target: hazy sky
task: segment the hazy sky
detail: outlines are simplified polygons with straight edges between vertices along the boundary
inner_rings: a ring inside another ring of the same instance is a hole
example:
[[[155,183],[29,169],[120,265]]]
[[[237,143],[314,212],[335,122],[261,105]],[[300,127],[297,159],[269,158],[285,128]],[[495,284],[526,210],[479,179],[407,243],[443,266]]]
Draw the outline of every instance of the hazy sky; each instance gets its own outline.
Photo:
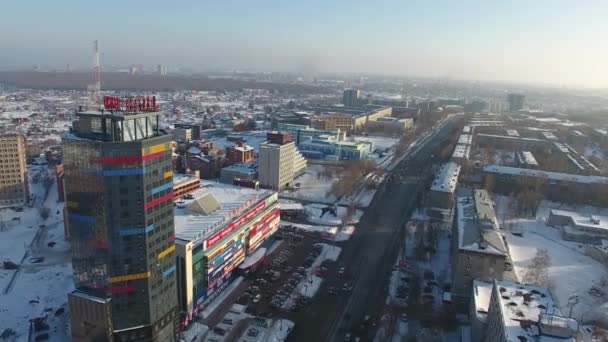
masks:
[[[21,0],[3,2],[0,23],[0,67],[40,65],[62,67],[69,63],[78,67],[92,64],[92,41],[99,38],[102,51],[102,65],[160,64],[188,66],[203,69],[245,67],[275,70],[307,70],[396,74],[400,75],[517,81],[570,86],[608,87],[608,1],[604,0],[393,0],[342,1],[322,0],[208,0],[141,1],[137,0],[46,0],[34,1]]]

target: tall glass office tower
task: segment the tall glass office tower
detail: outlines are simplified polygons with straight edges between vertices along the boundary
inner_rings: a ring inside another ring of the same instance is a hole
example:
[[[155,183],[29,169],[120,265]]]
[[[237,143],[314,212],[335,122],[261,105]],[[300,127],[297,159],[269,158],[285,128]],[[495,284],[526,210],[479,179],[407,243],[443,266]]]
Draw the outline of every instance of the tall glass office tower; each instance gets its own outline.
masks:
[[[171,146],[171,137],[159,129],[159,114],[154,98],[129,99],[127,107],[121,107],[120,100],[113,98],[111,110],[79,111],[72,129],[63,141],[68,230],[71,238],[75,291],[69,295],[73,341],[174,341],[178,325],[175,271]]]

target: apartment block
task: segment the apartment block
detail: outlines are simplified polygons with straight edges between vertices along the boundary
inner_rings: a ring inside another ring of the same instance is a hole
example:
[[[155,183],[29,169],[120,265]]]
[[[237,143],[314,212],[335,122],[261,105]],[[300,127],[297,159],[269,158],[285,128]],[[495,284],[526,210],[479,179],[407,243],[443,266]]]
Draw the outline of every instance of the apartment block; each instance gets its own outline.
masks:
[[[0,206],[19,206],[25,204],[29,198],[29,191],[27,174],[26,155],[25,138],[21,135],[2,135],[0,138]]]

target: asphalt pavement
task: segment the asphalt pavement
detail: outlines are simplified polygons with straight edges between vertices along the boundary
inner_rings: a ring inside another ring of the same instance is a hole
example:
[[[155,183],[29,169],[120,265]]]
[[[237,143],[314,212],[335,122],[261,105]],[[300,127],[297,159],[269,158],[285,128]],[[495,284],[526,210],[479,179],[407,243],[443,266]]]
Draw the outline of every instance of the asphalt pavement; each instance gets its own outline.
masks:
[[[437,148],[446,138],[456,120],[448,120],[406,156],[391,173],[400,177],[388,177],[378,190],[371,204],[361,219],[354,234],[351,239],[340,244],[342,251],[337,263],[347,269],[346,276],[341,276],[334,272],[328,274],[315,300],[304,310],[288,316],[297,324],[290,337],[289,341],[343,341],[347,332],[360,337],[362,341],[371,341],[375,333],[374,322],[378,322],[379,317],[385,304],[389,279],[393,264],[397,257],[400,244],[405,234],[404,225],[419,202],[422,192],[426,190],[432,180],[431,165],[436,162]],[[328,287],[341,288],[345,282],[354,287],[350,294],[328,295]],[[366,316],[372,317],[366,324],[361,324]],[[403,181],[403,179],[414,179],[417,181]]]

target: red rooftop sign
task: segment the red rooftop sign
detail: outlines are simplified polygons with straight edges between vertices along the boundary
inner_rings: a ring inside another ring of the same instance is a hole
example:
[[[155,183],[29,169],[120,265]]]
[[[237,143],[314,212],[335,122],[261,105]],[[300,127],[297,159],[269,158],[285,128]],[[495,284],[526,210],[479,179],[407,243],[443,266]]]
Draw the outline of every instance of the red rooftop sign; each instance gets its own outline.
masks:
[[[158,110],[155,96],[132,96],[124,98],[121,98],[113,96],[104,96],[103,101],[104,109],[113,111],[134,112],[153,112]]]

